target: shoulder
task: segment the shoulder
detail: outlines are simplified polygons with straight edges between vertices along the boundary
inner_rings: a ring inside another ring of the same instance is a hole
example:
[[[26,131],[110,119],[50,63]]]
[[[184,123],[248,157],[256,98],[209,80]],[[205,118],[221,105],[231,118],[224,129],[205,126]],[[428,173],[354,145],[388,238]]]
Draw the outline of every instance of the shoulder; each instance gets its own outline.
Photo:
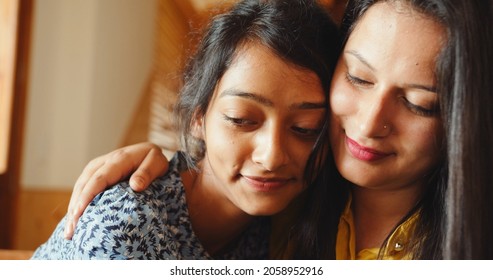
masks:
[[[127,183],[123,182],[107,190],[96,197],[87,208],[77,224],[72,240],[74,248],[76,248],[76,258],[87,259],[130,259],[136,257],[138,258],[142,252],[131,252],[134,246],[141,236],[152,234],[154,230],[160,226],[159,209],[153,206],[152,202],[147,203],[141,199],[142,195],[138,195],[131,190]]]
[[[166,241],[172,235],[165,229],[169,229],[171,224],[175,223],[174,213],[181,209],[186,208],[184,197],[184,191],[179,174],[179,170],[170,164],[170,172],[152,182],[149,188],[142,192],[134,192],[130,187],[127,181],[121,182],[100,194],[92,201],[80,219],[74,234],[73,241],[82,258],[129,259],[157,259],[162,257],[163,250],[166,246]]]
[[[163,211],[165,206],[168,204],[181,203],[184,195],[184,189],[180,174],[183,167],[178,153],[170,162],[169,169],[165,175],[154,180],[146,190],[139,192],[135,192],[130,186],[128,181],[123,181],[106,190],[95,197],[84,214],[93,214],[91,213],[104,214],[100,212],[110,209],[114,212],[120,212],[125,215],[135,215],[136,213],[143,212],[147,213],[157,211]]]
[[[64,217],[59,223],[52,234],[46,242],[38,247],[32,255],[31,259],[41,260],[42,259],[73,259],[73,248],[70,240],[66,240],[63,236],[63,232],[67,217]]]

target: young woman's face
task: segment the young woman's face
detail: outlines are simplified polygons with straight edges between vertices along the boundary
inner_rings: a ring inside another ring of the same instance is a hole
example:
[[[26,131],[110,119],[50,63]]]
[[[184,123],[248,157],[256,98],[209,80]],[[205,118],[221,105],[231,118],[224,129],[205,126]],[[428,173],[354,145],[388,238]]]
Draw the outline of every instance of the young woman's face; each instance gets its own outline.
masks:
[[[269,215],[274,214],[285,208],[292,199],[302,192],[304,185],[303,177],[305,166],[324,119],[328,101],[325,96],[318,76],[313,72],[296,67],[283,61],[267,48],[259,44],[250,43],[240,49],[233,63],[220,80],[215,90],[212,100],[202,121],[198,126],[207,147],[205,157],[201,164],[208,185],[212,186],[234,206],[251,215]]]
[[[437,23],[411,10],[407,6],[399,7],[384,2],[373,5],[360,20],[349,38],[337,65],[331,87],[330,103],[331,111],[331,143],[337,168],[344,178],[361,187],[393,189],[397,188],[423,186],[423,179],[440,161],[441,123],[437,110],[438,100],[434,71],[435,63],[445,37],[443,28]]]

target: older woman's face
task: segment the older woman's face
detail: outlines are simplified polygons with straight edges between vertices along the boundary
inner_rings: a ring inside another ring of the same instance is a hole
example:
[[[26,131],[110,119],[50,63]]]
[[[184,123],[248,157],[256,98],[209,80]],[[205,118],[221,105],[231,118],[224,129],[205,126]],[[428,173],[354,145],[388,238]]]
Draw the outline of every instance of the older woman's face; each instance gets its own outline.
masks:
[[[437,111],[438,99],[436,91],[435,64],[445,38],[444,28],[431,19],[411,10],[408,6],[398,6],[382,2],[371,7],[360,20],[351,34],[340,58],[332,81],[330,102],[331,110],[331,143],[337,168],[346,179],[359,186],[370,188],[383,188],[390,189],[423,186],[422,180],[437,164],[441,158],[440,145],[442,137],[441,122]]]

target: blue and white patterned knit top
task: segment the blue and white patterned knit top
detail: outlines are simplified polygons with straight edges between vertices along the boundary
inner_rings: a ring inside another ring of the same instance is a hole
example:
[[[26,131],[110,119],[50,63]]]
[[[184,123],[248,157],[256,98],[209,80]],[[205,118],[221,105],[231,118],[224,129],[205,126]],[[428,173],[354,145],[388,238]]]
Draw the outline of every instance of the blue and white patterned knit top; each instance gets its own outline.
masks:
[[[54,232],[47,242],[40,246],[35,252],[32,259],[266,259],[268,255],[268,243],[270,228],[269,218],[257,218],[252,224],[232,246],[228,246],[228,251],[219,256],[211,256],[204,248],[192,229],[186,200],[184,187],[179,173],[187,168],[181,152],[177,152],[170,163],[168,174],[155,180],[148,189],[142,192],[134,192],[126,181],[118,184],[96,196],[79,220],[71,241],[63,238],[63,230],[66,217],[58,224]]]

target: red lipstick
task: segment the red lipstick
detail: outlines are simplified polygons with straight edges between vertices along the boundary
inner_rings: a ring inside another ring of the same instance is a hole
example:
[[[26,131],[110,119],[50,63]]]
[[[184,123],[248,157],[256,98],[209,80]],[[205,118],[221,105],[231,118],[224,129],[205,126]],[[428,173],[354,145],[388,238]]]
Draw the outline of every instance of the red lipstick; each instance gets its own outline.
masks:
[[[259,177],[247,176],[243,176],[248,184],[258,191],[265,192],[274,191],[286,185],[289,181],[289,179],[277,178],[269,178]]]
[[[352,156],[360,160],[365,161],[376,161],[381,159],[390,155],[390,154],[382,152],[366,147],[363,146],[359,144],[355,141],[346,136],[346,144],[350,153],[352,154]]]

